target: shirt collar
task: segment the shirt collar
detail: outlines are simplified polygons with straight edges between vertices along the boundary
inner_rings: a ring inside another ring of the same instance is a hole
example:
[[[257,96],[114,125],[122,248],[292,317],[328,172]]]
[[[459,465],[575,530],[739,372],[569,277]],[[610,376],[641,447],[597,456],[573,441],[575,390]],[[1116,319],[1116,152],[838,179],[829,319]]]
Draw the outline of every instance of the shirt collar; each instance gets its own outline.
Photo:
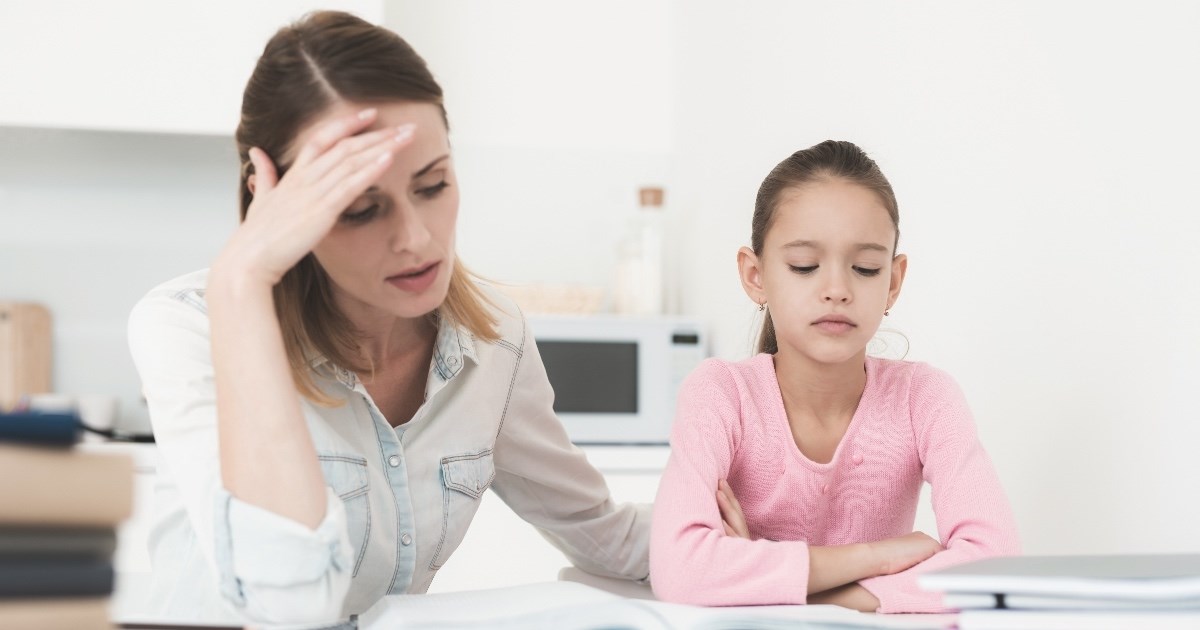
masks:
[[[443,383],[449,381],[459,373],[467,359],[478,365],[478,357],[474,335],[466,328],[457,324],[450,318],[434,314],[438,327],[433,356],[430,367],[429,380],[434,381],[435,377]],[[354,389],[359,382],[356,373],[334,364],[321,353],[309,361],[310,368],[319,373],[324,371],[349,389]]]

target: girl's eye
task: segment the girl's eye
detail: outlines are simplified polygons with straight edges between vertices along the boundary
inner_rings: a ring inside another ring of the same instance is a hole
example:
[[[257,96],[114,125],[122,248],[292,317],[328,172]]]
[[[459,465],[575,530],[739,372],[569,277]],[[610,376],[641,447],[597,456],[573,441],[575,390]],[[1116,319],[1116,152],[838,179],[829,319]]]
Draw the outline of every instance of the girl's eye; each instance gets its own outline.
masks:
[[[872,277],[876,276],[880,273],[881,269],[879,268],[868,268],[856,266],[852,266],[853,270],[860,275],[867,277]]]
[[[378,204],[373,204],[360,210],[346,212],[342,214],[339,220],[344,223],[357,224],[365,223],[371,220],[378,214],[380,207]]]
[[[807,275],[813,273],[818,267],[818,265],[806,266],[801,266],[789,265],[789,268],[794,272],[803,275]]]
[[[436,197],[444,191],[450,185],[444,180],[434,185],[416,190],[416,194],[417,194],[424,198],[429,199]]]

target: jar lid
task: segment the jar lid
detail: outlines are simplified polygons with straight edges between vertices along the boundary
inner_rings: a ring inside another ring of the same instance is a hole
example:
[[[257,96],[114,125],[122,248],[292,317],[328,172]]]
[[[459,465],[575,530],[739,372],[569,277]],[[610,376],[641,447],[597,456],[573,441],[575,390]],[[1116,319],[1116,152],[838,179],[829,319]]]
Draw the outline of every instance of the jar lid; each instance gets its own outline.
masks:
[[[643,187],[639,189],[639,203],[643,208],[648,207],[654,207],[659,208],[663,205],[664,191],[662,187]]]

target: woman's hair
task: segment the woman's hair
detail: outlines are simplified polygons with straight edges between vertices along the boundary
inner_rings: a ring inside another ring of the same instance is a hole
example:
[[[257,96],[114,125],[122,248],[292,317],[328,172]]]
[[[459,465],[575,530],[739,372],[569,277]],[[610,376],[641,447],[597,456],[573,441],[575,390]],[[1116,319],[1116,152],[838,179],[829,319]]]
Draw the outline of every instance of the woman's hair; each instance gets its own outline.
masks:
[[[767,232],[772,227],[780,199],[785,191],[792,190],[817,182],[842,180],[859,185],[875,193],[887,211],[896,229],[893,253],[899,242],[899,215],[898,206],[892,187],[875,162],[861,149],[851,142],[828,140],[809,148],[795,152],[776,166],[763,181],[757,194],[752,222],[751,247],[756,256],[761,257]],[[779,350],[771,315],[767,310],[757,344],[757,353],[773,353]]]
[[[253,196],[247,183],[253,169],[248,150],[257,146],[276,162],[281,178],[288,165],[279,163],[301,130],[340,101],[367,104],[400,101],[436,104],[448,126],[442,91],[423,60],[402,38],[390,31],[343,12],[317,11],[278,31],[267,44],[246,86],[236,139],[241,165],[239,196],[241,219],[245,218]],[[372,370],[360,357],[358,332],[334,303],[330,278],[311,253],[299,261],[272,290],[293,379],[302,395],[322,404],[336,403],[315,388],[309,361],[321,355],[339,366],[359,372]],[[487,308],[488,301],[463,265],[455,259],[447,297],[433,317],[449,317],[483,340],[497,340],[496,321]]]

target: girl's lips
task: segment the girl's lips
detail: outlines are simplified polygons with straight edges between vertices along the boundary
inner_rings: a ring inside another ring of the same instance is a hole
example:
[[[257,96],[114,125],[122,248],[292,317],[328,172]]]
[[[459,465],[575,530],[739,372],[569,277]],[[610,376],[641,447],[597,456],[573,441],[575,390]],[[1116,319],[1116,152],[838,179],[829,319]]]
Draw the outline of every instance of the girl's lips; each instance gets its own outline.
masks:
[[[849,318],[839,315],[831,315],[820,318],[811,324],[823,332],[831,334],[843,334],[857,327]]]
[[[831,320],[823,320],[814,322],[813,326],[817,327],[820,331],[831,334],[843,334],[857,327],[853,324],[845,321]]]
[[[414,273],[408,274],[399,274],[386,278],[386,282],[399,289],[407,292],[418,293],[428,289],[436,279],[440,270],[440,262],[436,262]]]

